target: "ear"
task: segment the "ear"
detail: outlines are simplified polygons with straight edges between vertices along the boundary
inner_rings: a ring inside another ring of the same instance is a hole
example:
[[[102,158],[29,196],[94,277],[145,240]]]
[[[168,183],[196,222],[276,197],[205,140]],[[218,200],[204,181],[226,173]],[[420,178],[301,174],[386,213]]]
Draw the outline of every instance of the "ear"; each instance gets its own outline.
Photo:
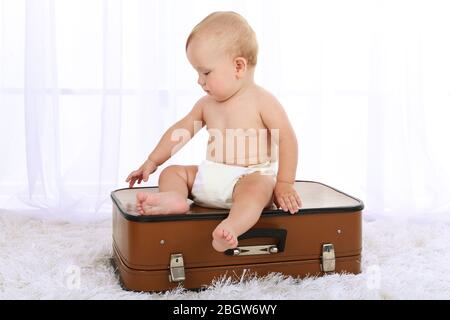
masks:
[[[237,78],[242,78],[242,77],[245,73],[247,69],[247,61],[245,58],[241,57],[238,57],[234,59],[234,66]]]

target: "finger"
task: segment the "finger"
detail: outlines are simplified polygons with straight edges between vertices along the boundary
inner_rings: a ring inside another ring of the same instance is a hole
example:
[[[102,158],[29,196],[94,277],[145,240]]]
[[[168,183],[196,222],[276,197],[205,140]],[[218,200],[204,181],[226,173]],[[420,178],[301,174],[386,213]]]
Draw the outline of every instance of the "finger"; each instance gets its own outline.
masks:
[[[295,192],[295,197],[299,208],[303,207],[302,206],[302,202],[300,197],[297,192],[296,194]]]
[[[133,174],[132,172],[131,174],[129,174],[125,181],[128,182],[129,182]]]
[[[150,174],[150,171],[148,170],[146,171],[144,171],[143,174],[143,181],[146,182],[147,182]]]
[[[289,211],[291,214],[295,212],[294,209],[295,211],[293,204],[291,202],[289,195],[286,195],[284,199],[289,209]]]
[[[130,172],[130,177],[133,178],[133,177],[136,178],[140,176],[141,172],[140,170],[134,170],[131,174]]]
[[[289,200],[285,195],[281,196],[280,198],[282,201],[284,205],[283,207],[284,211],[288,211],[290,210],[289,205],[290,207]]]
[[[278,201],[283,211],[287,211],[287,206],[283,198],[282,197],[278,197]]]
[[[139,177],[137,184],[140,184],[142,180],[142,177]]]
[[[294,211],[294,212],[291,213],[296,213],[298,211],[299,207],[297,203],[297,198],[296,200],[295,195],[291,195],[290,197],[290,201],[293,207]]]
[[[133,178],[134,177],[135,177],[139,175],[139,173],[136,169],[135,171],[131,172],[128,177],[127,180],[129,180]]]
[[[135,181],[134,177],[133,179],[131,179],[129,184],[129,188],[133,188]]]

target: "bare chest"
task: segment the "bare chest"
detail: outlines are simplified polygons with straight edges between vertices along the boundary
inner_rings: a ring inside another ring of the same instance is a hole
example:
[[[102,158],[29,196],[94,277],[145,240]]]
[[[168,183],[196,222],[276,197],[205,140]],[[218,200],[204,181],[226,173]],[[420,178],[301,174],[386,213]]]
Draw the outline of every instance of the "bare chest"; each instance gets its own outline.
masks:
[[[224,133],[228,129],[240,129],[244,130],[253,129],[257,130],[265,128],[264,124],[262,120],[257,106],[250,103],[246,104],[225,106],[215,105],[205,108],[203,116],[207,129],[211,129],[218,130]]]
[[[270,134],[264,124],[257,106],[250,104],[245,105],[240,105],[225,106],[221,105],[213,106],[204,109],[203,117],[209,134],[207,153],[207,159],[217,162],[235,165],[248,165],[265,162],[271,157]]]

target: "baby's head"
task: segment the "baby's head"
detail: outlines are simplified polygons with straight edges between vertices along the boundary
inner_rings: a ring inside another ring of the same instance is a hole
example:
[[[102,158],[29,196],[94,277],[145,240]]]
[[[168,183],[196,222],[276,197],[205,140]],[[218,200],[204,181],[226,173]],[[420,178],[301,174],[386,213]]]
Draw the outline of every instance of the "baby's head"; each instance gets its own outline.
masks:
[[[208,16],[195,26],[188,38],[186,44],[186,50],[188,58],[190,62],[199,74],[198,82],[206,92],[219,101],[224,101],[236,93],[249,77],[253,80],[253,72],[257,62],[258,46],[255,33],[246,20],[238,14],[233,12],[214,12]]]
[[[240,15],[234,12],[229,11],[227,12],[215,12],[210,14],[194,27],[186,42],[186,52],[190,44],[195,38],[201,38],[209,43],[217,49],[233,57],[242,57],[246,59],[249,67],[255,67],[257,62],[258,46],[255,33],[246,20]]]

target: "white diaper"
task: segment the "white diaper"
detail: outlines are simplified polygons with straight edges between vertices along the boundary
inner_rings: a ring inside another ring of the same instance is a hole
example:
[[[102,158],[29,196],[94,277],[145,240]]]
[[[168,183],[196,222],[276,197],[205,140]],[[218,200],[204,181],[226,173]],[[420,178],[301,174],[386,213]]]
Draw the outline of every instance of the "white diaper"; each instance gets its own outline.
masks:
[[[271,162],[248,166],[248,167],[228,165],[207,160],[204,160],[198,167],[198,171],[193,184],[191,192],[194,203],[204,207],[221,208],[231,209],[233,191],[235,185],[242,176],[258,171],[262,174],[272,176],[275,180],[277,172],[277,163]]]

